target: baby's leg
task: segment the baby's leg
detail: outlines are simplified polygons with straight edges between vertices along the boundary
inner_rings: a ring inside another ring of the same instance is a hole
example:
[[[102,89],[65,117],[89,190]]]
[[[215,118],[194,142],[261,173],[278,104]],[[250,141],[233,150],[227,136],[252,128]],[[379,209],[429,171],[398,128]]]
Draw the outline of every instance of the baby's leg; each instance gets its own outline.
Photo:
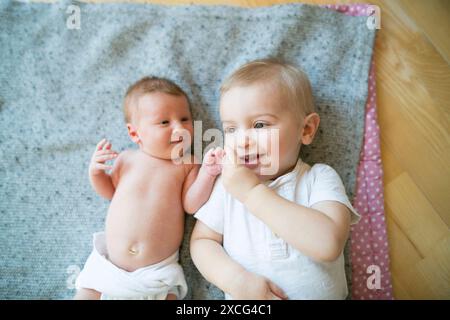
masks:
[[[82,288],[78,289],[76,294],[73,299],[76,300],[100,300],[101,296],[101,293],[97,291],[92,289],[91,289]]]

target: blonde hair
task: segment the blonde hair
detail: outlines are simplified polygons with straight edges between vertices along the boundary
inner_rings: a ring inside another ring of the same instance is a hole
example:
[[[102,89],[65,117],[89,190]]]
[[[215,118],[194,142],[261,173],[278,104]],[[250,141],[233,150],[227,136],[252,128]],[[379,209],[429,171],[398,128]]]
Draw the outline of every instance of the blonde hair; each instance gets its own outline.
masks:
[[[274,58],[268,58],[252,61],[245,64],[235,71],[225,80],[221,86],[220,91],[221,96],[234,87],[239,86],[246,86],[258,83],[266,83],[276,85],[281,91],[282,96],[286,97],[287,105],[292,107],[298,118],[308,115],[315,112],[311,86],[310,82],[305,72],[298,68],[290,64]]]
[[[145,77],[139,80],[130,86],[127,90],[124,101],[124,117],[126,123],[130,123],[132,119],[133,113],[136,112],[138,99],[144,95],[156,92],[164,93],[176,96],[184,96],[187,100],[189,105],[189,100],[187,94],[176,84],[170,80],[163,78],[156,77],[152,76],[153,77]]]

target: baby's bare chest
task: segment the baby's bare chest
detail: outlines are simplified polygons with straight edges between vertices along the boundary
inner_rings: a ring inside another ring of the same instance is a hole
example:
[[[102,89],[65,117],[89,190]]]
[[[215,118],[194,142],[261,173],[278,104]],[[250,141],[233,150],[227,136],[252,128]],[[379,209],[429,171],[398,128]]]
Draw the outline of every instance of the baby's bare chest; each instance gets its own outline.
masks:
[[[118,183],[117,189],[127,190],[139,195],[146,195],[150,194],[163,196],[167,194],[176,195],[181,194],[182,189],[186,174],[182,165],[153,163],[151,162],[142,161],[126,165],[122,168]]]

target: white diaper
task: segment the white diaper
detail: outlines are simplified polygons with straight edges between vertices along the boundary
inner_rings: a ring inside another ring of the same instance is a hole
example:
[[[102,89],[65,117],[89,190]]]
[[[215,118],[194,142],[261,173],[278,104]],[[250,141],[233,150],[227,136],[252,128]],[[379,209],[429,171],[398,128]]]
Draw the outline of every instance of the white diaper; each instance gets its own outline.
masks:
[[[92,289],[102,293],[102,299],[132,299],[161,300],[165,299],[168,294],[175,294],[178,299],[183,299],[187,292],[187,286],[182,268],[178,262],[178,251],[166,259],[158,263],[129,272],[119,268],[112,263],[107,258],[107,251],[104,231],[93,234],[93,249],[76,281],[76,285],[77,289],[81,288]]]

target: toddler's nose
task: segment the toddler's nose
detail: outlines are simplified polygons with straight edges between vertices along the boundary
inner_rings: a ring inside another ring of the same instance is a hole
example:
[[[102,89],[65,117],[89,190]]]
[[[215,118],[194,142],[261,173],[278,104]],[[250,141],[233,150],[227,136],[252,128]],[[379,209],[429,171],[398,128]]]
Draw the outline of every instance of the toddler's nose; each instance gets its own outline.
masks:
[[[255,144],[255,140],[254,133],[252,130],[241,130],[236,137],[237,138],[236,145],[240,148],[247,148],[252,146]]]

